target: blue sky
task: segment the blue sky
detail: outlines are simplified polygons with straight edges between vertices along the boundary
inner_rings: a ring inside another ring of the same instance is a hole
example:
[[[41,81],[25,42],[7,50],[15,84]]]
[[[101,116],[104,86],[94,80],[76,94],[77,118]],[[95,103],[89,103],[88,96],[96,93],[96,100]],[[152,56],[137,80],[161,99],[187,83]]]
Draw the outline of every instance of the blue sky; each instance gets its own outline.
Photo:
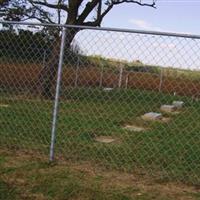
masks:
[[[139,60],[145,63],[162,66],[188,69],[195,70],[200,70],[200,39],[193,40],[193,39],[158,36],[147,35],[110,32],[93,32],[89,32],[81,33],[79,38],[80,46],[90,55],[100,55],[106,57],[131,61],[135,60]],[[102,24],[102,27],[109,27],[120,28],[137,29],[155,31],[174,32],[178,33],[195,34],[200,35],[200,0],[157,0],[157,9],[146,7],[142,7],[132,4],[124,4],[116,7],[107,15]],[[88,41],[88,34],[90,38]]]
[[[200,34],[200,0],[157,0],[157,10],[149,7],[141,7],[136,5],[126,4],[115,7],[107,16],[103,21],[102,26],[117,27],[121,28],[140,29],[175,32],[179,32],[196,34]]]

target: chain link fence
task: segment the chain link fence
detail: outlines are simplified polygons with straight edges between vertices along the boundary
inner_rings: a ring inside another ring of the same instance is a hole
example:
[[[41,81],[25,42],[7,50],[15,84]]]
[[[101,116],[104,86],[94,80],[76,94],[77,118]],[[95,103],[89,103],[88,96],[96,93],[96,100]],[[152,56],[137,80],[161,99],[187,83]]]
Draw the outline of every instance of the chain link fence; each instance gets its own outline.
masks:
[[[200,81],[200,37],[191,35],[162,33],[85,27],[30,24],[24,23],[2,23],[0,33],[0,145],[2,149],[15,150],[29,153],[47,160],[50,153],[50,160],[58,159],[73,162],[89,162],[96,167],[101,167],[116,170],[121,170],[131,173],[137,173],[157,178],[196,184],[200,181],[200,105],[199,101]]]

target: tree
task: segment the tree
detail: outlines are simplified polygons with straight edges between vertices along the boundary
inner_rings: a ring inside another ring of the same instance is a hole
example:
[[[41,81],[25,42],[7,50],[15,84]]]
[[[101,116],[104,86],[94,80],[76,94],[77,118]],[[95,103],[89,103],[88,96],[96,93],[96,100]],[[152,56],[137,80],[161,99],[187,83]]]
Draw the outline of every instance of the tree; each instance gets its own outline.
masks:
[[[4,6],[8,4],[9,0],[0,0],[0,6]]]
[[[134,4],[140,6],[144,6],[151,7],[155,8],[156,3],[154,2],[157,0],[92,0],[0,0],[0,18],[6,20],[25,21],[35,19],[42,23],[61,24],[77,25],[88,26],[101,26],[102,21],[109,12],[116,6],[124,4]],[[59,29],[54,33],[55,43],[53,46],[51,59],[49,59],[47,64],[42,71],[43,75],[41,79],[42,85],[42,94],[46,97],[51,97],[52,80],[53,80],[56,74],[59,52],[59,47],[61,35],[59,34],[60,30]],[[80,30],[80,29],[71,28],[67,30],[66,48],[70,48],[71,43],[75,36]]]

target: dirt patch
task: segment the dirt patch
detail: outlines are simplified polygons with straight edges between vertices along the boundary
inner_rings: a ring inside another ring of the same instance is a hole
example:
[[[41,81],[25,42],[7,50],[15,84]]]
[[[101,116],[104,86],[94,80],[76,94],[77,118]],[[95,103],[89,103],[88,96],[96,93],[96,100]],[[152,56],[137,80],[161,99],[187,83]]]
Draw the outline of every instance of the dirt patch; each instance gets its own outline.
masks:
[[[151,198],[143,198],[146,199],[158,199],[187,200],[196,200],[195,196],[200,192],[200,190],[193,186],[189,186],[184,184],[171,182],[159,183],[150,178],[146,176],[130,173],[121,172],[113,170],[98,168],[93,163],[87,162],[81,162],[74,163],[63,161],[65,162],[59,162],[58,164],[47,167],[40,167],[22,170],[24,165],[26,167],[28,163],[42,163],[31,156],[25,155],[21,152],[15,154],[4,151],[0,151],[0,154],[8,156],[8,161],[10,167],[18,166],[19,171],[14,172],[10,173],[4,174],[4,180],[10,184],[15,185],[20,188],[22,187],[25,192],[24,197],[35,197],[35,199],[46,199],[42,194],[29,194],[28,192],[30,188],[26,187],[32,187],[27,178],[32,174],[37,173],[42,177],[42,174],[46,176],[59,173],[62,174],[62,172],[68,170],[86,184],[86,183],[92,187],[95,180],[99,182],[99,187],[104,191],[109,188],[113,188],[117,190],[122,190],[129,191],[134,188],[135,191],[130,193],[133,197],[138,196],[145,196],[147,194],[152,194]],[[13,162],[9,162],[10,159]],[[62,175],[62,181],[64,178]]]
[[[171,118],[167,117],[163,117],[161,120],[161,122],[165,123],[169,123],[171,120]]]
[[[166,199],[167,196],[169,199],[178,200],[191,200],[196,199],[190,194],[195,194],[199,192],[200,192],[200,190],[196,189],[195,187],[186,185],[179,183],[172,183],[174,182],[166,183],[158,183],[149,178],[145,178],[140,176],[128,173],[121,172],[121,173],[116,171],[102,170],[95,168],[88,163],[83,163],[85,164],[77,165],[79,164],[72,165],[72,170],[84,172],[89,176],[87,177],[101,177],[102,183],[102,187],[107,188],[111,188],[115,187],[123,189],[130,188],[134,188],[138,190],[137,194],[135,195],[140,196],[141,196],[147,193],[151,193],[158,196],[153,198],[151,199]]]

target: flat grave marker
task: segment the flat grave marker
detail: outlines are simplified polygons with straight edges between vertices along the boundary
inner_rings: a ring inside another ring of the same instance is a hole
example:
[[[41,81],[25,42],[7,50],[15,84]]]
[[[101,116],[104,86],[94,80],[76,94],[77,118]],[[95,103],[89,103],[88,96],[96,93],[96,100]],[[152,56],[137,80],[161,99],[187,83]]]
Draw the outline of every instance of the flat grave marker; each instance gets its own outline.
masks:
[[[148,112],[150,113],[147,113],[141,116],[142,119],[146,121],[161,121],[163,117],[164,116],[160,113],[152,112]]]

